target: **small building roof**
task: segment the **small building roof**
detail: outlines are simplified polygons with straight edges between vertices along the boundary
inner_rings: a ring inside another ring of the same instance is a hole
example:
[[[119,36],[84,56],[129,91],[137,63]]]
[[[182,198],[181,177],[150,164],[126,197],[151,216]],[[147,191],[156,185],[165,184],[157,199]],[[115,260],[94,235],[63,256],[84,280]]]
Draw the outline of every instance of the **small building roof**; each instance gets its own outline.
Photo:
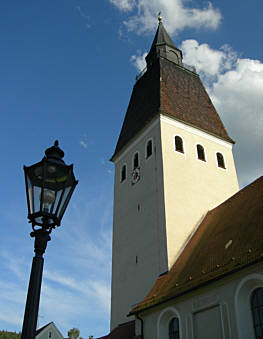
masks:
[[[130,314],[135,314],[142,311],[179,296],[208,283],[260,261],[263,259],[263,176],[262,176],[217,207],[209,212],[169,272],[159,277],[147,297],[139,304],[133,308]]]
[[[51,324],[53,323],[53,324],[55,323],[51,322],[47,324],[36,330],[36,336],[40,333],[47,327]]]
[[[136,336],[135,333],[135,321],[131,321],[124,323],[117,326],[112,332],[105,336],[96,339],[98,339],[140,339],[140,336]]]
[[[41,333],[44,331],[48,328],[49,332],[53,327],[53,330],[55,330],[57,334],[60,338],[64,338],[60,331],[58,329],[54,322],[50,322],[40,328],[36,330],[36,338],[39,334],[41,337]]]

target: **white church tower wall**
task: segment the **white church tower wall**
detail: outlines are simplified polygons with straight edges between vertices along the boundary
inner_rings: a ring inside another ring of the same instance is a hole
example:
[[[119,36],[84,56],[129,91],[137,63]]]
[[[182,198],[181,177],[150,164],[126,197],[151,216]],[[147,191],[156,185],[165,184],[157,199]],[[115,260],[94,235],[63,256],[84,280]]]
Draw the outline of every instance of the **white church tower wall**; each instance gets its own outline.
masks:
[[[215,207],[237,192],[239,188],[237,179],[235,166],[232,151],[232,144],[193,127],[165,116],[161,116],[161,133],[163,172],[164,183],[163,181],[167,244],[168,260],[168,270],[172,266],[194,230],[196,229],[208,211]],[[175,150],[175,136],[181,137],[183,144],[183,152]],[[197,149],[197,145],[203,145],[205,160],[198,159]],[[216,153],[222,154],[224,158],[225,168],[220,167],[219,168]]]
[[[114,207],[113,248],[112,268],[111,323],[112,328],[121,322],[127,321],[127,314],[132,305],[141,301],[145,296],[160,273],[167,271],[167,256],[165,226],[162,161],[160,130],[160,121],[158,117],[150,126],[137,137],[115,162]],[[136,183],[132,183],[133,159],[137,151],[139,155],[139,178]],[[146,148],[148,140],[152,140],[152,153],[148,158]],[[126,179],[121,180],[122,165],[126,165]]]

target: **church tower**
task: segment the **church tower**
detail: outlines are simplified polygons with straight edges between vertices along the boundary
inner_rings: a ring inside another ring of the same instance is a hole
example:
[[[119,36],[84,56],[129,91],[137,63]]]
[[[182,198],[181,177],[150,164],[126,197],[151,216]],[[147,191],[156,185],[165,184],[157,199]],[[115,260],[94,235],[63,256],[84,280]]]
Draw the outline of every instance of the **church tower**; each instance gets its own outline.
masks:
[[[208,211],[222,202],[238,191],[238,184],[232,152],[233,141],[229,136],[206,91],[198,75],[193,68],[186,67],[182,61],[182,53],[173,43],[159,17],[159,25],[149,53],[146,58],[147,69],[135,83],[121,131],[112,160],[115,165],[113,237],[111,307],[111,329],[129,320],[126,316],[133,305],[144,299],[159,275],[169,270],[176,260],[193,232],[198,226]]]

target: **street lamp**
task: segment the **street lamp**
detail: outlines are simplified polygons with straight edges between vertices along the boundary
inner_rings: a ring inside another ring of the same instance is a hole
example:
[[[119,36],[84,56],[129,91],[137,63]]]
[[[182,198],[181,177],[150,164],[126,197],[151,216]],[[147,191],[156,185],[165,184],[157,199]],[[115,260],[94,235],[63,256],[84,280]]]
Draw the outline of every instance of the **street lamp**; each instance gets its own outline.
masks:
[[[75,178],[73,171],[73,165],[66,165],[62,159],[65,153],[58,147],[58,141],[55,141],[54,145],[46,150],[44,158],[39,162],[28,167],[24,165],[25,180],[29,222],[32,223],[33,232],[30,233],[31,237],[35,237],[34,248],[35,255],[33,259],[29,284],[21,339],[31,339],[35,338],[42,278],[43,266],[44,262],[43,255],[46,249],[47,243],[50,239],[50,234],[53,228],[60,226],[62,218],[66,209],[73,192],[78,182]]]

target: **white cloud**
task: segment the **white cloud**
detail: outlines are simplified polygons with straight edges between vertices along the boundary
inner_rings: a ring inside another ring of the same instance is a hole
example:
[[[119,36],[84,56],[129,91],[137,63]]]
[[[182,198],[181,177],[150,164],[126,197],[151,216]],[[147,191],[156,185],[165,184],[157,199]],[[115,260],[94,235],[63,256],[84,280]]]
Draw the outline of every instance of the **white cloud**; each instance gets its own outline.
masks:
[[[186,8],[182,0],[126,0],[109,0],[114,5],[121,11],[130,12],[130,15],[124,23],[128,30],[135,31],[140,34],[141,33],[154,30],[156,27],[157,17],[157,13],[161,11],[167,30],[172,34],[180,31],[187,27],[198,28],[203,27],[211,29],[216,29],[220,23],[221,19],[221,15],[219,10],[214,8],[212,4],[208,2],[207,6],[201,9],[197,8]]]
[[[187,64],[194,65],[198,73],[203,72],[207,76],[217,76],[221,72],[232,67],[237,57],[236,55],[229,46],[225,45],[219,50],[215,50],[210,48],[208,44],[201,44],[200,46],[196,40],[186,40],[182,42],[181,48],[183,53],[183,61]]]
[[[0,314],[0,321],[4,322],[4,323],[13,325],[21,327],[21,319],[17,314],[16,315],[17,311],[16,309],[9,309],[4,311],[6,312],[5,313]],[[3,329],[5,330],[9,329],[7,328]],[[3,330],[2,328],[1,330]]]
[[[236,142],[234,149],[240,185],[243,186],[249,183],[258,176],[262,175],[263,167],[263,157],[262,153],[263,139],[263,102],[262,98],[263,78],[263,64],[257,60],[238,58],[236,53],[228,46],[223,46],[218,50],[214,50],[206,44],[200,44],[194,40],[187,40],[183,42],[181,47],[183,52],[185,62],[194,65],[204,80],[207,89],[230,135]]]
[[[121,10],[122,11],[131,11],[134,7],[136,3],[136,1],[134,0],[110,0],[110,4],[111,3]]]
[[[88,148],[88,146],[87,142],[86,142],[82,140],[81,139],[80,144],[81,146],[86,149]]]
[[[146,63],[145,58],[147,54],[146,52],[142,54],[138,51],[137,55],[132,55],[130,59],[132,63],[136,68],[140,73],[146,66]]]
[[[104,281],[93,281],[85,278],[87,274],[83,274],[80,280],[73,277],[66,276],[60,273],[46,270],[44,273],[44,278],[55,283],[59,284],[64,287],[69,288],[84,295],[82,296],[86,298],[92,297],[97,300],[97,307],[100,303],[102,308],[106,311],[108,311],[108,307],[110,303],[110,289],[108,283]]]
[[[262,152],[263,142],[263,102],[262,98],[263,78],[263,64],[257,60],[245,59],[238,59],[234,68],[226,73],[219,75],[217,80],[213,85],[211,89],[212,98],[218,110],[222,115],[225,122],[230,132],[237,143],[235,147],[240,184],[244,185],[248,183],[256,177],[262,175],[263,169],[263,156]]]
[[[90,19],[90,17],[84,13],[84,12],[80,6],[77,6],[75,7],[76,9],[82,17],[86,19]]]
[[[90,20],[90,16],[86,15],[82,8],[80,6],[76,6],[75,9],[77,10],[81,17],[85,19],[85,21],[89,21],[86,23],[86,27],[87,29],[91,28],[91,24],[89,22]]]

